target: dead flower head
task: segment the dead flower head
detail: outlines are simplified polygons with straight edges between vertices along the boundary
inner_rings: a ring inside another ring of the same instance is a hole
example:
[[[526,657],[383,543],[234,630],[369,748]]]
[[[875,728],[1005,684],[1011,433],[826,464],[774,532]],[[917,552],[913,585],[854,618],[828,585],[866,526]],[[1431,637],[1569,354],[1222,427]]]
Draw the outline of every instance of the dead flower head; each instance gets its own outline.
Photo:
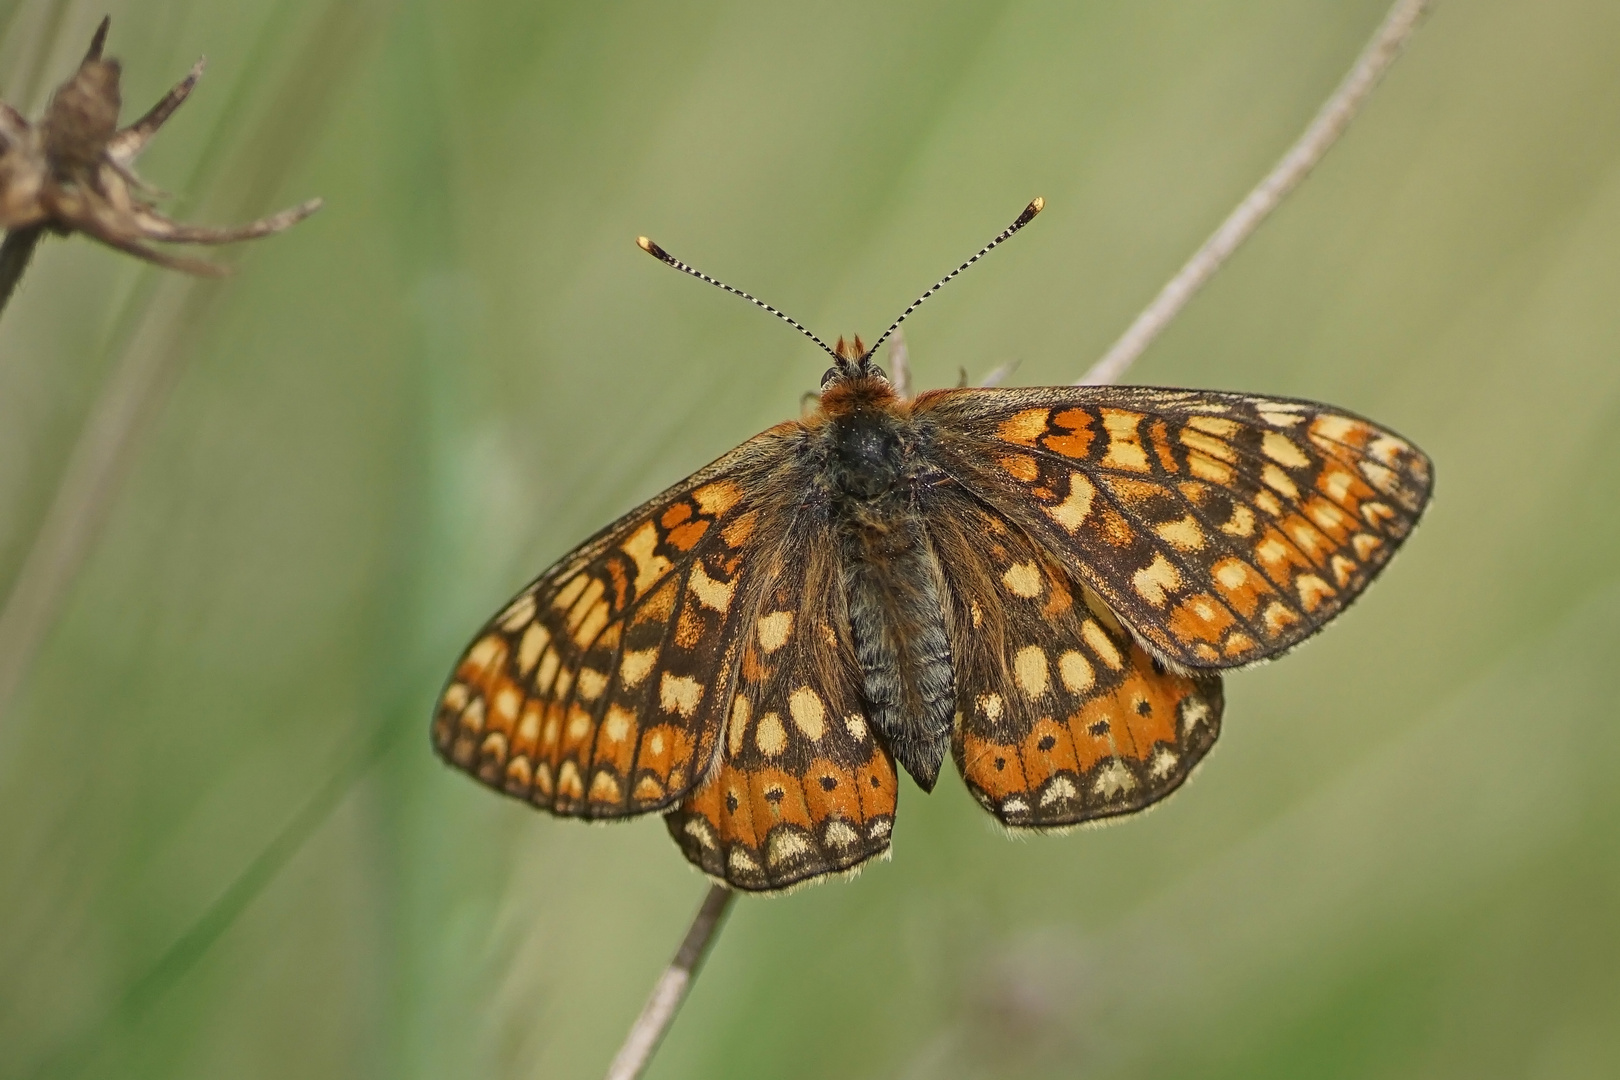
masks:
[[[187,98],[204,68],[202,60],[144,116],[123,130],[116,125],[121,104],[119,61],[101,58],[110,20],[103,19],[76,74],[55,91],[41,121],[32,125],[12,107],[0,102],[0,229],[47,228],[63,235],[81,231],[108,245],[158,265],[195,274],[220,275],[229,272],[227,267],[205,260],[172,255],[148,246],[148,242],[218,244],[266,236],[286,229],[319,209],[319,198],[234,229],[181,225],[158,212],[142,195],[159,196],[133,172],[133,163],[158,129]]]

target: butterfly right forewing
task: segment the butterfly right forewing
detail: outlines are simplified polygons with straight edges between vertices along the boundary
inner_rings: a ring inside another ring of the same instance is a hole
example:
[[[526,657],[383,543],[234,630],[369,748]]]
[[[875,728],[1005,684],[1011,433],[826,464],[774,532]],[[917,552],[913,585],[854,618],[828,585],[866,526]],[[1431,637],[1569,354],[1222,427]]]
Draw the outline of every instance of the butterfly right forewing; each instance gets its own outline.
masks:
[[[917,399],[914,414],[937,425],[937,466],[1039,540],[1080,580],[1092,588],[1156,657],[1183,670],[1221,670],[1276,656],[1316,631],[1354,599],[1386,563],[1422,514],[1431,485],[1429,460],[1408,441],[1359,417],[1313,403],[1230,393],[1126,387],[1059,387],[1009,390],[969,389],[931,392]]]

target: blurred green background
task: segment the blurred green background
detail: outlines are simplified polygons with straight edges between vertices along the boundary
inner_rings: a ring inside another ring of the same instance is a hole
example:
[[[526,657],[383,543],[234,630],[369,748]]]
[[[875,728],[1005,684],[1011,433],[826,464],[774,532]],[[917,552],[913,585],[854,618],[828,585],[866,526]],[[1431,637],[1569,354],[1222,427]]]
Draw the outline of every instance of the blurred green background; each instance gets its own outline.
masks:
[[[48,240],[0,324],[0,594],[54,556],[71,571],[0,725],[0,1077],[588,1077],[601,1073],[704,892],[655,819],[601,829],[547,819],[441,768],[426,742],[432,697],[469,633],[518,586],[607,519],[798,408],[826,361],[787,328],[646,258],[638,232],[830,335],[873,333],[1039,193],[1047,213],[907,324],[922,387],[1017,358],[1026,385],[1075,379],[1298,134],[1384,14],[1384,0],[1182,0],[864,4],[14,0],[0,3],[0,97],[36,116],[108,8],[132,117],[206,53],[210,72],[142,164],[182,220],[239,221],[319,193],[327,208],[289,234],[232,251],[233,280],[189,282],[80,240]],[[652,1077],[1611,1077],[1620,1074],[1620,719],[1613,681],[1620,638],[1620,7],[1611,0],[1442,0],[1365,112],[1320,168],[1133,371],[1133,381],[1309,396],[1370,415],[1415,439],[1438,463],[1431,515],[1372,593],[1296,656],[1229,678],[1226,734],[1194,784],[1153,814],[1101,831],[1010,842],[950,779],[930,798],[907,786],[892,862],[776,900],[741,899]],[[126,430],[99,488],[75,473],[97,431]],[[89,493],[65,540],[50,525],[63,491]]]

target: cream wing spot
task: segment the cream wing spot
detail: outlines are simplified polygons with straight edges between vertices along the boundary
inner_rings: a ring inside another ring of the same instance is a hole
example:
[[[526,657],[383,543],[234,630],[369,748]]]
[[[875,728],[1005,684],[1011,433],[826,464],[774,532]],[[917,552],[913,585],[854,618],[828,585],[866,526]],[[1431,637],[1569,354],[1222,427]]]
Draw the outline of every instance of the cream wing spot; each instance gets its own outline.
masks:
[[[728,728],[728,748],[731,756],[735,758],[742,752],[751,709],[748,699],[739,693],[733,701]]]
[[[514,632],[534,617],[536,606],[535,600],[532,592],[526,592],[512,602],[497,620],[502,629],[508,632]]]
[[[826,713],[824,702],[818,693],[809,686],[800,686],[789,695],[789,713],[796,727],[812,742],[818,742],[824,734]]]
[[[858,742],[864,742],[869,734],[864,717],[851,713],[844,718],[844,722],[847,732]]]
[[[1148,566],[1136,572],[1132,579],[1133,587],[1142,598],[1154,607],[1163,607],[1168,601],[1168,594],[1181,586],[1181,577],[1176,568],[1161,553]]]
[[[1084,474],[1071,471],[1068,493],[1060,503],[1052,506],[1043,506],[1044,511],[1055,522],[1071,534],[1079,530],[1089,515],[1096,488]],[[1142,459],[1145,467],[1145,454]],[[1136,450],[1141,453],[1139,445]]]
[[[552,636],[544,627],[537,623],[531,623],[526,629],[520,642],[518,654],[518,666],[520,675],[527,677],[534,668],[541,653],[550,642]]]
[[[794,619],[794,614],[790,611],[778,611],[759,617],[756,626],[757,635],[761,648],[768,654],[773,653],[787,644],[791,636]]]
[[[992,692],[978,695],[976,704],[981,714],[993,722],[999,720],[1002,715],[1004,707],[1004,701],[999,694]]]
[[[1049,668],[1047,656],[1039,646],[1031,645],[1019,650],[1014,659],[1014,671],[1016,681],[1021,691],[1031,700],[1037,699],[1045,695],[1049,687]]]
[[[1070,693],[1077,694],[1083,693],[1090,689],[1095,680],[1095,673],[1089,661],[1077,650],[1064,651],[1059,660],[1059,670],[1060,678],[1064,686]]]
[[[1081,626],[1081,635],[1086,643],[1109,668],[1117,671],[1123,667],[1123,658],[1114,642],[1098,623],[1087,619]]]
[[[779,715],[775,712],[767,712],[760,717],[755,727],[755,743],[762,754],[773,758],[783,752],[787,744],[786,733]]]
[[[678,676],[666,671],[662,676],[660,687],[660,703],[664,711],[678,713],[684,718],[689,719],[694,715],[703,693],[702,685],[689,676]]]
[[[704,606],[723,614],[729,609],[736,587],[736,582],[725,583],[717,582],[708,576],[700,560],[694,564],[689,581],[689,586],[693,593]]]
[[[1197,551],[1205,545],[1206,539],[1201,528],[1190,513],[1181,519],[1156,526],[1153,531],[1163,540],[1180,550],[1187,551]]]
[[[1027,561],[1014,564],[1007,569],[1002,577],[1003,585],[1014,595],[1027,599],[1036,599],[1043,593],[1042,576],[1034,563]],[[974,626],[978,625],[977,619]]]
[[[649,587],[657,582],[671,567],[671,561],[656,553],[659,536],[656,525],[648,520],[620,545],[621,550],[631,559],[638,571],[634,589],[638,596],[643,595]]]
[[[1262,451],[1266,457],[1280,465],[1291,468],[1304,468],[1310,464],[1310,459],[1296,443],[1280,432],[1267,431],[1262,439]]]
[[[633,688],[646,678],[653,668],[657,654],[656,647],[644,650],[627,651],[622,654],[619,666],[619,676],[622,684],[627,688]]]
[[[603,733],[607,743],[616,744],[623,742],[630,733],[635,719],[634,714],[617,705],[609,706],[603,725]]]

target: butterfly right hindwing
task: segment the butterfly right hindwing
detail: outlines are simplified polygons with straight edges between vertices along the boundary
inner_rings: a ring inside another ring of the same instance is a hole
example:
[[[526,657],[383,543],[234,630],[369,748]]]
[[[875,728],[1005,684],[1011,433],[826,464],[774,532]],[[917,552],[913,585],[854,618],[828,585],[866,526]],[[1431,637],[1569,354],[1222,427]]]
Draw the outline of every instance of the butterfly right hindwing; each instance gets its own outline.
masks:
[[[972,794],[1007,826],[1045,828],[1070,825],[1131,813],[1162,799],[1178,788],[1217,740],[1224,702],[1219,677],[1191,677],[1163,669],[1129,636],[1105,605],[1021,528],[977,502],[970,493],[947,482],[931,492],[930,532],[949,586],[958,705],[951,752]]]

